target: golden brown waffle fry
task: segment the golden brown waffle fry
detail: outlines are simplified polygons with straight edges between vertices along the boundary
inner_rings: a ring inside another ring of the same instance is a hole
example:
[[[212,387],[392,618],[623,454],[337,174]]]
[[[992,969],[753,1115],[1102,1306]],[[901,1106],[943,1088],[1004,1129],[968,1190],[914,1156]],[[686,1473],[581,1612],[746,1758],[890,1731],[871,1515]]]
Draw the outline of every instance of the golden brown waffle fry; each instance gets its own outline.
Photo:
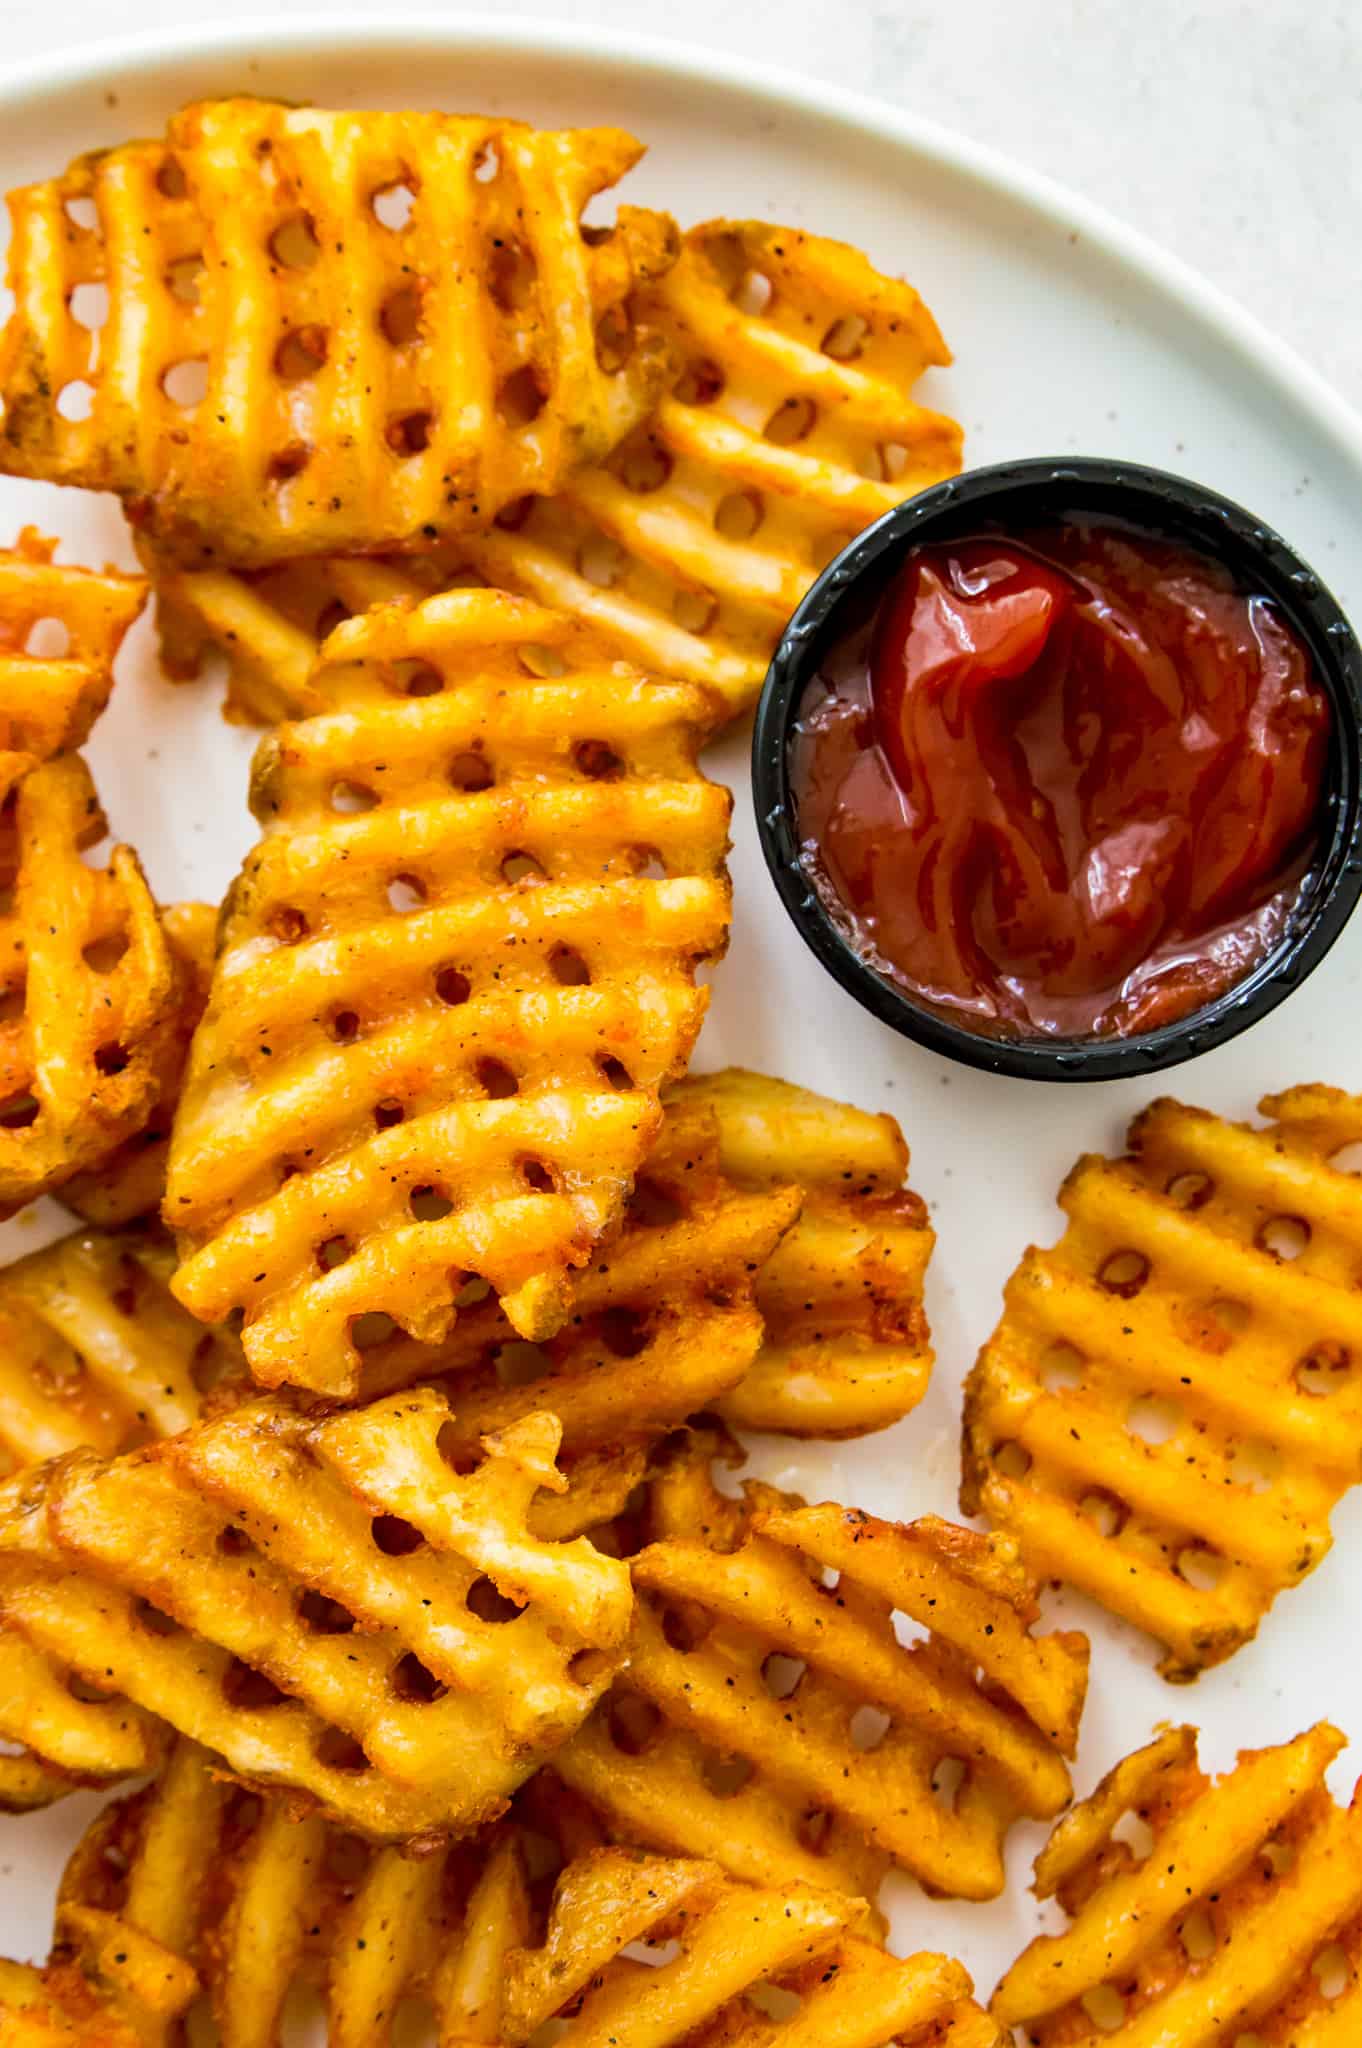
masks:
[[[1036,1863],[1036,1892],[1056,1897],[1071,1921],[1064,1933],[1038,1937],[1004,1976],[991,2009],[1004,2026],[1021,2025],[1036,2048],[1069,2048],[1100,2040],[1118,2048],[1244,2048],[1348,2048],[1362,2028],[1362,1802],[1346,1810],[1333,1805],[1323,1773],[1345,1740],[1323,1722],[1290,1743],[1241,1754],[1235,1770],[1214,1782],[1198,1768],[1196,1731],[1174,1727],[1117,1766],[1059,1825]]]
[[[617,1666],[632,1606],[627,1568],[584,1543],[546,1543],[527,1532],[525,1514],[537,1489],[553,1485],[558,1426],[551,1416],[532,1416],[488,1442],[482,1463],[462,1477],[445,1461],[438,1442],[450,1410],[434,1391],[418,1391],[317,1423],[274,1401],[246,1405],[151,1449],[105,1461],[83,1452],[7,1481],[0,1490],[0,1618],[39,1650],[214,1748],[242,1778],[294,1788],[363,1833],[390,1839],[462,1831],[501,1811],[511,1790],[579,1724]]]
[[[0,1667],[5,1681],[0,1689],[0,1741],[14,1748],[0,1757],[0,1812],[26,1811],[52,1803],[80,1787],[107,1783],[152,1769],[163,1750],[163,1726],[149,1714],[83,1680],[56,1648],[51,1656],[31,1645],[0,1617]]]
[[[268,722],[297,712],[316,641],[338,617],[376,599],[477,578],[522,592],[577,618],[648,670],[708,682],[734,716],[754,700],[782,627],[822,567],[855,533],[908,496],[960,469],[961,435],[957,423],[919,407],[910,394],[925,368],[950,360],[930,314],[910,286],[881,275],[848,246],[762,223],[719,223],[690,230],[678,264],[647,297],[648,316],[666,334],[682,368],[675,388],[603,465],[581,469],[557,495],[528,497],[508,507],[498,524],[422,562],[372,564],[384,588],[356,586],[354,565],[335,558],[287,565],[257,577],[157,569],[159,622],[170,673],[194,676],[210,648],[226,658],[231,713]]]
[[[746,1192],[735,1187],[720,1169],[718,1121],[699,1101],[670,1108],[621,1221],[574,1285],[571,1318],[557,1335],[538,1347],[520,1340],[493,1296],[461,1314],[449,1341],[433,1352],[401,1338],[366,1354],[365,1388],[434,1379],[445,1388],[455,1413],[445,1444],[458,1455],[473,1455],[482,1436],[544,1409],[556,1414],[563,1427],[562,1471],[572,1481],[566,1494],[540,1496],[532,1524],[544,1534],[578,1533],[619,1513],[643,1474],[648,1447],[665,1431],[715,1403],[752,1368],[762,1344],[762,1319],[753,1302],[752,1280],[799,1212],[800,1192],[790,1185]]]
[[[217,656],[226,668],[225,714],[231,722],[272,724],[312,708],[307,688],[319,647],[337,625],[379,603],[402,597],[421,599],[454,587],[485,587],[488,580],[470,568],[459,570],[460,553],[448,549],[420,556],[380,559],[336,556],[290,561],[254,572],[180,570],[156,562],[156,617],[164,669],[173,680],[194,681]]]
[[[61,177],[11,193],[10,281],[17,303],[0,347],[0,459],[10,472],[118,492],[163,556],[186,562],[266,564],[294,554],[413,547],[482,522],[521,493],[552,490],[577,464],[603,456],[648,412],[669,367],[661,338],[637,310],[637,288],[675,260],[675,227],[667,216],[625,206],[609,232],[582,228],[582,210],[638,160],[642,146],[615,128],[549,133],[499,119],[412,113],[331,112],[243,98],[191,105],[172,119],[165,142],[140,142],[78,159]]]
[[[395,2032],[432,2021],[441,2042],[521,2047],[553,2020],[567,2048],[601,2048],[609,2040],[641,2048],[718,2048],[718,2043],[762,2043],[764,2048],[889,2048],[997,2048],[999,2035],[972,2000],[966,1972],[941,1956],[890,1957],[854,1931],[859,1902],[798,1890],[762,1891],[729,1884],[713,1866],[600,1847],[579,1854],[508,1824],[482,1843],[419,1859],[361,1845],[312,1819],[297,1823],[276,1800],[248,1801],[215,1779],[204,1753],[182,1743],[159,1783],[105,1811],[86,1834],[63,1878],[52,1960],[27,1995],[147,2032],[182,2013],[191,2038],[206,2007],[223,2048],[257,2048],[276,2039],[289,1990],[312,1984],[325,1992],[319,2035],[332,2048],[388,2048]]]
[[[199,1316],[215,1323],[242,1309],[246,1357],[258,1379],[353,1394],[364,1348],[396,1328],[421,1342],[441,1342],[475,1283],[490,1285],[523,1338],[549,1335],[566,1313],[567,1278],[617,1214],[659,1124],[658,1086],[683,1069],[707,1002],[693,970],[726,943],[730,892],[723,866],[730,799],[694,765],[712,702],[705,691],[651,681],[606,658],[569,623],[501,593],[469,592],[378,608],[332,635],[311,686],[318,714],[261,742],[253,804],[267,830],[231,893],[209,1009],[197,1035],[172,1146],[165,1211],[184,1252],[175,1292]]]
[[[1164,1643],[1163,1676],[1186,1681],[1248,1641],[1277,1593],[1304,1578],[1329,1548],[1328,1516],[1362,1462],[1362,1307],[1355,1284],[1362,1259],[1362,1182],[1333,1161],[1362,1135],[1362,1099],[1308,1087],[1262,1102],[1270,1126],[1255,1130],[1162,1099],[1134,1122],[1125,1159],[1083,1158],[1060,1191],[1070,1227],[1053,1251],[1029,1250],[1006,1288],[1004,1316],[972,1372],[966,1395],[962,1505],[1014,1535],[1031,1570],[1076,1585]]]
[[[900,1960],[854,1931],[863,1902],[795,1886],[759,1889],[729,1882],[710,1864],[642,1857],[632,1850],[601,1849],[574,1862],[560,1875],[541,1942],[511,1950],[506,1963],[500,2038],[511,2048],[523,2048],[551,2018],[565,2023],[555,2036],[559,2048],[601,2048],[626,2041],[633,2048],[868,2048],[1003,2048],[995,2026],[973,2001],[969,1976],[957,1962],[926,1953]]]
[[[810,1508],[751,1481],[738,1502],[718,1492],[708,1469],[717,1439],[699,1431],[660,1457],[645,1509],[649,1544],[631,1561],[638,1602],[628,1666],[600,1709],[552,1764],[559,1777],[591,1803],[620,1837],[683,1853],[705,1853],[750,1882],[818,1882],[871,1895],[887,1862],[899,1864],[934,1892],[978,1899],[1003,1889],[1002,1842],[1015,1818],[1052,1816],[1064,1806],[1087,1673],[1087,1641],[1079,1635],[1032,1635],[1036,1592],[1008,1539],[986,1538],[931,1517],[901,1525],[830,1505]],[[929,1633],[909,1648],[894,1633],[896,1611]]]
[[[140,577],[53,564],[56,543],[30,527],[22,530],[13,549],[0,550],[0,800],[41,761],[82,744],[111,693],[113,663],[121,642],[145,602],[146,582]]]
[[[245,1378],[239,1344],[226,1330],[208,1331],[174,1300],[168,1284],[174,1269],[174,1251],[160,1232],[127,1231],[115,1234],[77,1232],[0,1270],[0,1470],[10,1471],[84,1446],[106,1456],[179,1432],[199,1418],[201,1394],[227,1377]]]
[[[174,1252],[159,1232],[83,1233],[71,1235],[0,1270],[0,1471],[8,1471],[85,1445],[105,1455],[181,1430],[197,1419],[201,1394],[228,1378],[246,1379],[239,1346],[227,1332],[205,1330],[168,1292]],[[0,1809],[19,1810],[60,1798],[83,1783],[101,1782],[147,1768],[160,1746],[151,1721],[127,1703],[82,1697],[80,1682],[62,1663],[54,1664],[0,1623],[0,1738],[34,1746],[0,1758]]]
[[[926,1390],[933,1357],[923,1302],[923,1282],[934,1239],[923,1201],[904,1185],[909,1153],[896,1123],[775,1079],[735,1068],[673,1084],[665,1099],[669,1105],[707,1108],[718,1117],[722,1165],[740,1187],[753,1192],[792,1180],[803,1194],[799,1221],[760,1268],[755,1297],[765,1323],[765,1343],[741,1383],[715,1405],[735,1427],[825,1438],[851,1437],[888,1426],[916,1407]]]
[[[191,1039],[206,1006],[213,965],[217,912],[208,904],[189,902],[166,907],[161,913],[164,935],[180,970],[181,993],[173,1031],[164,1040],[156,1101],[144,1125],[96,1166],[65,1181],[58,1192],[63,1205],[91,1223],[109,1230],[158,1213],[163,1194],[171,1127],[187,1064]]]
[[[80,853],[103,836],[104,823],[89,772],[79,755],[50,761],[29,775],[13,795],[16,867],[11,905],[0,917],[0,989],[8,1019],[0,1024],[0,1217],[104,1159],[145,1124],[158,1104],[187,999],[184,978],[132,848],[117,845],[103,870],[87,866]]]
[[[602,464],[579,472],[554,496],[507,509],[492,532],[470,543],[471,558],[492,579],[572,613],[612,636],[632,658],[652,668],[709,682],[735,715],[754,701],[781,630],[821,568],[860,530],[895,505],[960,468],[962,435],[956,422],[918,406],[910,394],[925,369],[950,360],[933,318],[912,287],[879,273],[850,246],[764,223],[712,221],[689,230],[678,262],[652,294],[658,320],[682,366],[679,380],[651,417]]]

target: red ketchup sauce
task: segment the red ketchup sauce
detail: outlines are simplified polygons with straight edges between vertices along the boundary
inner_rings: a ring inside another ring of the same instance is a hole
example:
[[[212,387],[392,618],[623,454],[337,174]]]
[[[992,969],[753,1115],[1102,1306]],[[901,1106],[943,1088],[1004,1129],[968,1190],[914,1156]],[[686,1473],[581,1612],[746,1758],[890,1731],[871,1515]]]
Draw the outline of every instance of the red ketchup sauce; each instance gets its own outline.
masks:
[[[1317,840],[1332,710],[1306,650],[1267,598],[1244,592],[1213,559],[1113,523],[1081,521],[1004,538],[986,535],[914,549],[871,622],[836,648],[806,697],[794,735],[790,769],[804,863],[828,911],[866,961],[910,995],[969,1029],[1007,1036],[1131,1035],[1183,1017],[1240,980],[1282,936]]]

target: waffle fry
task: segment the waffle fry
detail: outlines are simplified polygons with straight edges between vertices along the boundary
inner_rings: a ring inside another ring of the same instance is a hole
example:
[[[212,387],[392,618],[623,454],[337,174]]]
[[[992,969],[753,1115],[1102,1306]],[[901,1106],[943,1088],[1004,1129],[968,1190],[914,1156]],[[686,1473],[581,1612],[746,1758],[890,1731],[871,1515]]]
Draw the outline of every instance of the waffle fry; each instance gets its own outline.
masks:
[[[267,830],[231,894],[210,1006],[197,1035],[172,1147],[165,1212],[183,1247],[176,1294],[210,1323],[242,1310],[244,1350],[256,1378],[350,1396],[359,1382],[362,1349],[397,1328],[421,1342],[442,1342],[463,1299],[489,1284],[524,1339],[548,1336],[566,1314],[568,1277],[615,1217],[659,1124],[658,1086],[683,1068],[707,1002],[693,969],[725,944],[730,894],[723,865],[730,799],[694,766],[711,699],[687,686],[654,683],[607,661],[568,623],[501,593],[470,592],[374,610],[333,635],[311,685],[318,714],[261,742],[253,803]]]
[[[470,1476],[457,1477],[438,1448],[449,1407],[426,1390],[317,1423],[274,1401],[249,1404],[150,1449],[106,1461],[83,1452],[7,1481],[0,1490],[0,1618],[33,1646],[207,1744],[242,1778],[291,1787],[358,1830],[378,1838],[440,1837],[496,1815],[517,1783],[580,1723],[617,1665],[632,1605],[626,1568],[583,1543],[543,1543],[524,1528],[534,1492],[553,1483],[558,1426],[551,1416],[532,1417],[493,1439]]]
[[[1324,1770],[1345,1744],[1339,1732],[1322,1723],[1289,1744],[1242,1753],[1234,1771],[1214,1782],[1198,1767],[1196,1731],[1175,1727],[1123,1762],[1060,1823],[1036,1863],[1036,1891],[1058,1899],[1071,1923],[1062,1934],[1038,1937],[1004,1976],[991,2008],[1003,2025],[1021,2024],[1036,2048],[1060,2048],[1101,2039],[1121,2048],[1249,2042],[1256,2048],[1338,2048],[1356,2039],[1362,2016],[1362,1803],[1335,1807],[1324,1782]],[[1150,1845],[1142,1860],[1116,1830],[1134,1813]]]
[[[379,603],[405,597],[420,600],[456,587],[486,587],[487,579],[462,561],[460,551],[434,550],[427,556],[382,559],[335,556],[290,561],[256,572],[180,570],[157,563],[156,612],[163,668],[174,681],[199,680],[218,658],[225,671],[224,713],[230,722],[268,725],[300,715],[312,706],[307,687],[318,649],[337,625]]]
[[[803,1193],[800,1219],[761,1267],[755,1294],[765,1325],[765,1345],[739,1385],[713,1405],[736,1428],[827,1438],[851,1437],[887,1427],[915,1408],[926,1390],[933,1359],[923,1301],[923,1283],[934,1240],[923,1201],[904,1185],[909,1153],[896,1123],[766,1076],[732,1069],[672,1084],[665,1099],[676,1106],[706,1106],[719,1120],[722,1165],[740,1187],[753,1191],[794,1180]]]
[[[800,1210],[800,1192],[792,1185],[745,1192],[733,1186],[720,1169],[718,1120],[703,1102],[673,1105],[618,1228],[574,1285],[571,1317],[561,1332],[540,1347],[521,1341],[494,1297],[462,1313],[448,1342],[433,1353],[404,1339],[366,1355],[365,1388],[433,1379],[446,1390],[454,1413],[445,1448],[457,1457],[473,1455],[482,1436],[544,1409],[556,1414],[564,1430],[560,1467],[570,1483],[567,1492],[537,1498],[531,1526],[561,1539],[618,1515],[645,1471],[648,1449],[666,1430],[711,1407],[752,1368],[761,1350],[763,1323],[753,1299],[752,1275],[773,1253]]]
[[[503,120],[416,113],[331,112],[242,98],[192,105],[173,118],[165,138],[79,158],[61,177],[11,193],[10,281],[17,306],[0,344],[0,461],[12,473],[118,492],[159,555],[178,562],[268,564],[296,554],[414,547],[483,521],[525,491],[552,491],[576,465],[602,457],[648,412],[668,372],[665,346],[638,306],[638,288],[675,261],[676,231],[669,217],[626,206],[606,234],[582,229],[583,208],[634,165],[642,147],[619,129],[548,133]],[[91,306],[101,289],[109,304],[101,327]]]
[[[79,755],[51,760],[28,775],[13,797],[15,841],[12,907],[0,915],[0,983],[9,1019],[0,1025],[0,1217],[101,1161],[145,1124],[158,1103],[187,998],[183,978],[132,848],[114,847],[106,869],[93,869],[80,854],[104,835],[104,823],[89,773]]]
[[[716,1490],[709,1461],[724,1448],[711,1432],[697,1431],[659,1459],[646,1506],[647,1545],[631,1562],[639,1602],[627,1668],[589,1723],[553,1761],[555,1774],[590,1803],[619,1836],[678,1853],[705,1853],[748,1882],[821,1884],[871,1896],[890,1861],[938,1894],[983,1899],[1002,1890],[1004,1836],[1016,1817],[1050,1817],[1064,1806],[1087,1673],[1087,1640],[1075,1635],[1033,1636],[1034,1589],[1007,1539],[985,1538],[930,1517],[904,1526],[831,1505],[809,1508],[754,1482],[737,1502]],[[892,1623],[899,1610],[931,1633],[912,1647],[901,1646]]]
[[[1256,1131],[1164,1099],[1134,1122],[1124,1160],[1082,1159],[1059,1196],[1070,1226],[1054,1251],[1029,1250],[1006,1288],[1004,1316],[973,1370],[966,1395],[962,1506],[1012,1533],[1036,1575],[1066,1579],[1160,1640],[1164,1677],[1184,1682],[1247,1642],[1279,1591],[1299,1583],[1330,1547],[1328,1516],[1362,1462],[1362,1314],[1355,1283],[1362,1251],[1362,1183],[1330,1161],[1362,1135],[1362,1098],[1302,1087],[1262,1102],[1270,1126]]]
[[[5,1684],[0,1691],[0,1741],[13,1747],[0,1755],[0,1812],[23,1812],[46,1806],[85,1786],[100,1786],[153,1769],[163,1750],[163,1728],[153,1716],[121,1698],[108,1696],[75,1672],[57,1647],[51,1655],[34,1647],[8,1625],[0,1611],[0,1651]]]
[[[130,1231],[114,1234],[76,1232],[0,1270],[0,1470],[10,1471],[84,1446],[106,1456],[180,1432],[199,1418],[201,1394],[226,1379],[244,1379],[239,1343],[226,1331],[207,1331],[179,1305],[169,1291],[174,1252],[162,1235]]]
[[[682,370],[674,389],[604,463],[581,469],[555,495],[526,497],[508,506],[497,522],[423,564],[379,564],[391,596],[478,576],[574,616],[650,671],[707,682],[734,717],[754,701],[783,625],[822,567],[855,534],[894,505],[961,467],[961,433],[955,422],[917,406],[910,394],[923,370],[950,359],[930,314],[910,286],[881,275],[848,246],[766,224],[717,222],[690,230],[677,265],[644,297],[648,316],[664,334]],[[196,675],[209,648],[226,657],[233,713],[266,722],[295,713],[321,623],[356,605],[347,563],[332,559],[290,566],[256,580],[210,572],[158,577],[160,627],[171,673]]]
[[[854,1932],[857,1902],[797,1891],[759,1891],[728,1884],[713,1866],[597,1847],[560,1865],[561,1847],[506,1825],[485,1845],[418,1860],[341,1839],[315,1818],[298,1824],[274,1801],[248,1802],[215,1779],[204,1753],[182,1744],[158,1784],[101,1814],[71,1860],[61,1890],[54,1955],[28,1996],[148,2032],[180,2015],[193,2036],[199,2007],[210,2009],[222,2048],[253,2048],[276,2039],[289,1987],[311,1983],[324,1991],[328,2048],[389,2048],[399,2010],[407,2027],[428,2016],[442,2042],[524,2044],[558,2015],[569,2048],[613,2040],[694,2047],[742,2038],[736,2028],[761,2024],[771,2048],[831,2040],[850,2048],[997,2048],[997,2031],[973,2002],[966,1972],[941,1956],[890,1957]]]
[[[735,715],[755,700],[782,627],[824,565],[860,530],[899,502],[960,469],[961,433],[955,422],[918,406],[909,394],[926,368],[950,360],[934,320],[912,287],[881,275],[849,246],[764,223],[716,221],[689,230],[679,260],[654,293],[657,318],[682,366],[679,380],[653,416],[600,465],[577,473],[555,496],[508,509],[492,532],[471,542],[472,559],[491,579],[561,608],[610,633],[634,661],[710,683]]]
[[[107,1455],[188,1427],[198,1416],[201,1394],[245,1375],[238,1343],[226,1332],[205,1330],[169,1294],[174,1252],[160,1234],[78,1232],[0,1270],[0,1473],[85,1446]],[[49,1661],[0,1622],[0,1737],[23,1748],[0,1758],[0,1810],[22,1810],[58,1799],[83,1784],[107,1782],[148,1768],[161,1748],[155,1725],[127,1703],[81,1697],[80,1680],[67,1666]]]
[[[83,743],[111,693],[113,663],[123,638],[145,602],[146,584],[141,577],[56,565],[52,558],[57,544],[30,527],[22,530],[13,549],[0,550],[0,800],[38,764]]]
[[[541,1534],[571,1535],[619,1514],[644,1473],[649,1442],[703,1410],[755,1429],[827,1436],[852,1435],[896,1421],[921,1398],[931,1361],[921,1297],[923,1270],[933,1239],[918,1197],[899,1187],[908,1157],[896,1125],[782,1082],[734,1069],[670,1087],[662,1127],[618,1228],[574,1285],[572,1317],[559,1335],[537,1348],[521,1342],[494,1299],[462,1313],[447,1343],[433,1349],[396,1337],[366,1354],[363,1387],[368,1395],[424,1380],[444,1384],[458,1416],[454,1435],[469,1453],[482,1433],[541,1407],[558,1414],[564,1430],[562,1469],[571,1482],[567,1494],[540,1496],[533,1524]]]
[[[930,1953],[899,1960],[854,1931],[863,1903],[794,1886],[766,1890],[730,1883],[705,1863],[638,1857],[637,1852],[603,1849],[570,1865],[559,1878],[541,1944],[513,1949],[507,1959],[501,2038],[512,2048],[523,2048],[551,2018],[559,2018],[558,2048],[604,2048],[610,2041],[667,2048],[719,2048],[757,2042],[774,2048],[1004,2048],[995,2026],[973,2001],[969,1976],[958,1963]],[[641,1943],[650,1962],[633,1960]]]
[[[209,904],[190,902],[168,906],[160,913],[165,939],[180,971],[180,996],[173,1028],[161,1042],[157,1097],[144,1125],[96,1166],[63,1182],[58,1192],[62,1204],[91,1224],[113,1230],[158,1212],[163,1195],[171,1128],[188,1061],[191,1040],[206,1006],[213,965],[217,913]]]

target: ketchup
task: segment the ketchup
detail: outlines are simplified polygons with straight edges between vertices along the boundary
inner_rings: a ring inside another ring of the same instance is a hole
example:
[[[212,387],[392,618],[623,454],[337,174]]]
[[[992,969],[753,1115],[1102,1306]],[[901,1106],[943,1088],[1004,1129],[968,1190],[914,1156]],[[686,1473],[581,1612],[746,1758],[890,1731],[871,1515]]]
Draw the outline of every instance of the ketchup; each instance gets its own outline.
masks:
[[[1242,590],[1214,559],[1111,522],[1078,521],[1003,538],[986,535],[912,550],[874,620],[837,648],[800,712],[791,763],[803,859],[825,905],[866,960],[911,995],[976,1030],[1009,1036],[1134,1034],[1180,1018],[1243,978],[1283,934],[1316,842],[1331,723],[1330,705],[1305,649],[1267,598]]]

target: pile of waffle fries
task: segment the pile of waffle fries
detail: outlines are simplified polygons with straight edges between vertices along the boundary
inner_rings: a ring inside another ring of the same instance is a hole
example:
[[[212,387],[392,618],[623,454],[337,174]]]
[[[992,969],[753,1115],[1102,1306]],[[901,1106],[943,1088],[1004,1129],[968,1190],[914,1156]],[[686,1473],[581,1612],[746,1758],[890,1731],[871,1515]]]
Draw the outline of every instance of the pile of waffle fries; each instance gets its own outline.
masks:
[[[1042,1584],[1063,1578],[1160,1640],[1170,1680],[1229,1656],[1328,1549],[1328,1515],[1362,1464],[1362,1184],[1339,1160],[1362,1136],[1362,1100],[1308,1086],[1271,1098],[1256,1129],[1163,1101],[1137,1119],[1123,1160],[1084,1159],[1065,1183],[1063,1242],[1025,1255],[965,1394],[963,1510],[991,1529],[802,1500],[748,1475],[740,1432],[836,1441],[898,1424],[922,1400],[934,1362],[923,1293],[934,1236],[895,1121],[747,1070],[687,1074],[730,923],[729,796],[700,766],[704,745],[752,703],[782,625],[824,564],[873,518],[960,466],[960,430],[913,396],[946,347],[920,298],[849,247],[760,221],[692,225],[625,203],[603,228],[582,217],[642,153],[632,136],[444,114],[331,112],[239,98],[185,108],[158,140],[128,142],[10,196],[12,315],[0,341],[0,471],[118,495],[145,575],[64,566],[31,529],[0,560],[0,795],[4,865],[0,1216],[53,1193],[77,1227],[0,1272],[0,1809],[24,1813],[84,1788],[113,1790],[69,1860],[45,1964],[0,1962],[0,2040],[17,2048],[270,2048],[301,1986],[334,2048],[385,2048],[418,2011],[447,2048],[1000,2048],[1017,2024],[1042,2048],[1352,2041],[1362,2012],[1362,1843],[1322,1783],[1343,1738],[1323,1726],[1210,1781],[1189,1728],[1162,1734],[1068,1812],[1090,1646],[1041,1619]],[[221,656],[229,716],[263,725],[250,790],[259,836],[221,906],[157,903],[130,846],[112,848],[82,746],[109,697],[120,641],[152,595],[166,673],[188,682]],[[1019,1958],[985,2012],[948,1956],[888,1952],[881,1885],[906,1872],[929,1898],[997,1898],[1014,1823],[1059,1820],[1036,1877],[1071,1920]]]

